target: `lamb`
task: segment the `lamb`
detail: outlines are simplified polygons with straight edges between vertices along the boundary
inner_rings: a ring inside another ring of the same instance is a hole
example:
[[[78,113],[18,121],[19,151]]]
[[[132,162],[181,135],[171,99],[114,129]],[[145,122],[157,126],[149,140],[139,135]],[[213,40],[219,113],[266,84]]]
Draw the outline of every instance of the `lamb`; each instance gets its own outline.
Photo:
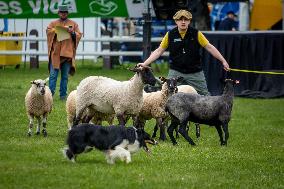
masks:
[[[82,117],[82,115],[86,108],[89,108],[101,113],[110,114],[116,114],[120,125],[125,125],[126,121],[127,115],[138,115],[143,103],[143,90],[144,84],[154,85],[156,81],[150,67],[136,67],[130,70],[137,73],[128,81],[121,82],[113,79],[100,76],[91,76],[86,78],[82,80],[77,88],[76,105],[76,118],[74,122],[74,126],[78,124]]]
[[[74,119],[76,115],[76,100],[77,90],[72,90],[74,91],[71,91],[67,98],[66,102],[66,106],[67,120],[69,129],[71,129]],[[102,121],[107,121],[109,125],[112,125],[114,118],[115,115],[113,113],[112,115],[100,113],[101,112],[95,112],[88,109],[83,113],[82,117],[86,119],[87,119],[87,116],[92,117],[92,123],[96,124],[97,125],[101,125],[102,123]]]
[[[53,101],[52,94],[48,86],[46,86],[46,83],[48,79],[44,80],[39,79],[37,80],[31,81],[31,86],[25,97],[25,105],[27,114],[29,118],[29,125],[28,136],[32,136],[32,131],[34,119],[35,116],[38,120],[38,124],[36,134],[39,135],[40,133],[41,117],[42,115],[42,124],[43,128],[42,132],[44,137],[48,136],[47,135],[46,127],[48,114],[50,113],[52,109]]]
[[[196,94],[182,93],[177,93],[170,97],[166,105],[166,110],[170,115],[172,120],[170,125],[167,131],[173,144],[174,145],[178,144],[173,136],[173,132],[176,127],[180,124],[179,133],[192,145],[196,145],[193,141],[188,135],[186,131],[186,126],[188,121],[192,121],[197,123],[210,125],[211,126],[215,126],[220,138],[221,145],[226,145],[229,137],[228,124],[230,120],[233,103],[234,94],[234,90],[233,85],[240,82],[229,79],[226,79],[223,94],[220,96],[204,96]],[[225,136],[225,141],[223,138],[223,131]]]
[[[163,83],[161,91],[146,93],[143,94],[143,105],[134,125],[137,127],[144,127],[146,120],[148,120],[154,118],[156,119],[156,125],[152,137],[155,137],[159,126],[160,128],[160,140],[164,140],[166,139],[165,130],[165,120],[168,116],[168,115],[165,111],[165,105],[167,101],[169,96],[170,96],[177,91],[176,86],[177,88],[177,82],[179,82],[182,78],[183,77],[179,77],[167,79],[163,77],[160,77],[160,79]]]

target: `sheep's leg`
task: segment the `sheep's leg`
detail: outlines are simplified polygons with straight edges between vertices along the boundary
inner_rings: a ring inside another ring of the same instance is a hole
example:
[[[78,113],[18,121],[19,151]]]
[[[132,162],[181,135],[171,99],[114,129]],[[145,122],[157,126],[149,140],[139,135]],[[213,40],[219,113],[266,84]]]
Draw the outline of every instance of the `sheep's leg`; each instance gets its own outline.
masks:
[[[41,117],[37,117],[38,124],[37,127],[36,135],[39,135],[40,133],[41,119]]]
[[[146,122],[147,121],[142,118],[138,116],[135,117],[134,126],[137,128],[145,129],[144,128]]]
[[[220,125],[215,125],[215,127],[218,133],[220,140],[221,145],[224,145],[223,134],[222,130]]]
[[[200,124],[199,123],[195,123],[196,129],[196,137],[199,138],[200,136]]]
[[[34,116],[33,115],[29,115],[29,122],[30,120],[29,125],[28,134],[26,135],[31,136],[32,132],[33,124],[34,120]]]
[[[43,123],[42,124],[43,128],[42,132],[44,137],[48,136],[47,135],[46,127],[47,119],[47,113],[43,114]]]
[[[73,122],[73,126],[71,127],[77,126],[81,120],[81,118],[85,109],[86,108],[82,108],[80,109],[76,109],[76,116],[74,121]]]
[[[176,140],[173,135],[173,131],[177,128],[179,124],[179,120],[175,118],[172,118],[171,124],[170,125],[167,130],[169,136],[174,146],[175,145],[177,144]]]
[[[183,121],[180,126],[179,129],[179,133],[192,145],[196,145],[193,141],[189,136],[186,130],[187,124],[188,121]]]
[[[158,118],[157,121],[159,122],[157,122],[160,128],[160,138],[159,139],[163,141],[167,140],[166,139],[165,130],[165,126],[162,118]]]
[[[176,138],[179,138],[178,129],[178,127],[176,127],[175,130],[176,134]]]
[[[229,137],[228,124],[226,123],[225,122],[222,126],[223,130],[225,134],[225,140],[223,144],[221,145],[227,145],[227,141]]]
[[[156,122],[152,136],[153,139],[154,137],[155,139],[156,135],[158,128],[158,120],[156,118]]]
[[[119,125],[124,126],[125,126],[125,120],[124,115],[122,112],[121,114],[117,114],[117,118],[119,122]]]

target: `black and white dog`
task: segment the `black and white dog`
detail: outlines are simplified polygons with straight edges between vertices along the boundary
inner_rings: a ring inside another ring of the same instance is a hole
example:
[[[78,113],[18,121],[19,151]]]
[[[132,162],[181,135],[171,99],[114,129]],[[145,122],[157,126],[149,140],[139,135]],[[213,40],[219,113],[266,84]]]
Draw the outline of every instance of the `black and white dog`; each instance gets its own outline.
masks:
[[[90,151],[94,148],[104,152],[108,163],[113,165],[118,158],[127,163],[131,162],[131,153],[135,153],[142,147],[146,152],[150,152],[146,144],[147,143],[155,145],[157,142],[151,138],[149,134],[142,129],[136,129],[135,127],[113,126],[101,126],[90,124],[84,123],[72,128],[69,132],[67,138],[67,143],[68,147],[64,149],[63,152],[66,158],[74,162],[75,162],[76,156],[81,153]]]

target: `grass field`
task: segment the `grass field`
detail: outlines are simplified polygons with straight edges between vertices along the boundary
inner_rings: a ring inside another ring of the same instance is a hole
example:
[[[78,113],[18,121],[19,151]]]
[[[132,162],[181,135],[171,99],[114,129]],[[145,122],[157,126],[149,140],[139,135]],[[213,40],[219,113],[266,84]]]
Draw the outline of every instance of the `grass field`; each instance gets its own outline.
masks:
[[[54,99],[54,108],[48,119],[47,127],[48,137],[38,136],[27,137],[28,125],[29,121],[25,112],[24,99],[26,93],[30,87],[30,81],[40,78],[45,79],[48,75],[46,63],[42,63],[39,70],[33,70],[21,68],[16,70],[10,66],[0,71],[0,189],[17,188],[58,188],[62,189],[79,188],[156,188],[166,189],[171,188],[284,188],[284,99],[257,99],[235,98],[233,109],[232,119],[229,125],[230,136],[227,147],[220,147],[219,138],[216,130],[205,125],[201,125],[201,138],[197,140],[192,130],[190,134],[198,146],[192,147],[182,138],[178,139],[179,146],[172,146],[169,140],[160,143],[156,146],[150,146],[152,153],[149,157],[143,150],[132,156],[132,161],[129,165],[118,161],[115,165],[107,165],[103,152],[95,151],[79,156],[76,163],[72,163],[63,158],[61,150],[65,145],[67,129],[65,102],[59,100],[59,86]],[[103,70],[99,64],[86,63],[78,63],[76,75],[69,80],[69,92],[75,88],[84,77],[91,75],[101,75],[123,80],[128,79],[134,74],[121,67],[111,70]],[[152,132],[155,121],[148,121],[146,127],[147,131]],[[156,76],[165,75],[166,70],[162,67],[162,73],[155,73]]]

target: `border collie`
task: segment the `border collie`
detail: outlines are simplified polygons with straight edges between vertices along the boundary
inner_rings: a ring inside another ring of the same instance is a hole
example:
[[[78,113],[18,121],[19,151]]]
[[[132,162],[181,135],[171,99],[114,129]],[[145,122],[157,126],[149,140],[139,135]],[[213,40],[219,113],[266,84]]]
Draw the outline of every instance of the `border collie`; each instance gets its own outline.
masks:
[[[135,153],[142,147],[146,152],[150,152],[146,144],[147,143],[154,145],[158,143],[151,138],[149,134],[142,129],[136,129],[135,127],[113,126],[100,126],[92,124],[84,123],[72,128],[68,133],[67,139],[67,143],[68,147],[63,150],[64,156],[69,160],[75,162],[77,155],[84,152],[88,152],[95,148],[105,153],[106,157],[107,163],[114,164],[116,159],[119,159],[127,163],[131,163],[131,153]]]

